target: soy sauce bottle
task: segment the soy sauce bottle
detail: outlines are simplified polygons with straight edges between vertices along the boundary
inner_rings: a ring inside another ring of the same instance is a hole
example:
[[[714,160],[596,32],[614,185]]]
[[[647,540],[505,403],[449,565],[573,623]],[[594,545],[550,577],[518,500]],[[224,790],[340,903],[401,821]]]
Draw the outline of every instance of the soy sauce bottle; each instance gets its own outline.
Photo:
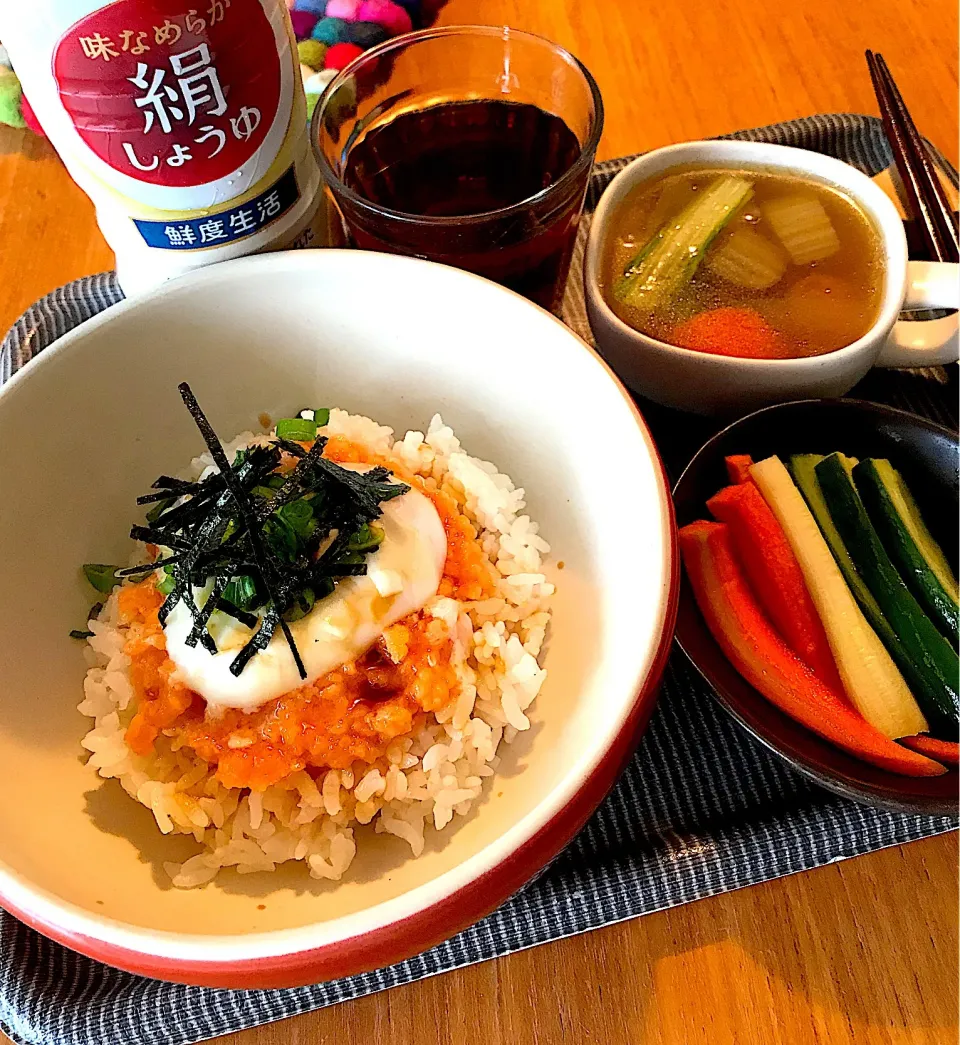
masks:
[[[0,33],[34,113],[74,179],[94,201],[101,230],[116,254],[120,284],[129,296],[201,265],[260,251],[310,245],[323,237],[319,172],[308,141],[305,104],[292,29],[284,0],[122,0],[106,5],[94,0],[32,0],[0,5]]]

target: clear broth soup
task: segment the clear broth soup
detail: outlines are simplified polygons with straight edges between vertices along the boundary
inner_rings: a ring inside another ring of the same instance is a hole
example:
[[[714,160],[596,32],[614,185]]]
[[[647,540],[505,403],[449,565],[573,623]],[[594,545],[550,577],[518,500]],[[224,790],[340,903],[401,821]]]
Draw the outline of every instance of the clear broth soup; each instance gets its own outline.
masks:
[[[799,177],[769,170],[687,166],[640,184],[626,198],[612,220],[604,258],[603,294],[613,311],[631,327],[660,340],[694,350],[745,357],[792,358],[824,354],[851,344],[869,330],[878,316],[883,284],[883,270],[879,236],[869,219],[851,199],[836,189]],[[695,220],[696,205],[706,206],[708,194],[718,204]]]

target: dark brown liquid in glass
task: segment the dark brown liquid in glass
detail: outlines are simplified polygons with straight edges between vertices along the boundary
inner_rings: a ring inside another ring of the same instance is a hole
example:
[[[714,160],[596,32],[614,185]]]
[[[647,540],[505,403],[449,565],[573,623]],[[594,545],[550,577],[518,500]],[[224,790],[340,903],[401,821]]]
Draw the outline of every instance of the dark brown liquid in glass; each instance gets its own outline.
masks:
[[[358,247],[419,255],[473,271],[497,281],[553,310],[559,305],[589,171],[509,214],[493,213],[530,199],[555,183],[575,162],[582,151],[578,139],[561,119],[529,104],[487,100],[445,103],[401,115],[366,134],[348,153],[342,180],[359,195],[377,205],[407,215],[454,219],[474,215],[486,216],[471,222],[413,222],[344,207],[345,217]]]

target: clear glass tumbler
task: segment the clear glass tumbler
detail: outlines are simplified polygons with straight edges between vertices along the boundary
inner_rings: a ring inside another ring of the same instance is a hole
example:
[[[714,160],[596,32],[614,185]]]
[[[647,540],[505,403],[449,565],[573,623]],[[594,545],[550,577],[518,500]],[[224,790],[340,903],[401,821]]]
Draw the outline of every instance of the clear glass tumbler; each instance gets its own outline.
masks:
[[[424,258],[470,270],[513,289],[553,312],[559,309],[585,193],[603,123],[602,101],[595,80],[577,59],[561,47],[531,33],[489,26],[455,26],[430,29],[396,38],[366,52],[333,79],[313,115],[312,138],[323,175],[340,212],[349,239],[356,247]]]

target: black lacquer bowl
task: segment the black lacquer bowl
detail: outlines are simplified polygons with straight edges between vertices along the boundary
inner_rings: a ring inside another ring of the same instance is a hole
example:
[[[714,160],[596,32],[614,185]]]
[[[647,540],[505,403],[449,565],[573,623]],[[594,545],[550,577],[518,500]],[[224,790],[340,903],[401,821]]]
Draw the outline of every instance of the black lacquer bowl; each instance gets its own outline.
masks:
[[[751,454],[756,462],[774,454],[842,452],[853,457],[886,457],[900,470],[920,506],[925,521],[956,569],[958,502],[958,446],[956,433],[912,414],[859,400],[825,399],[782,404],[754,412],[719,432],[698,451],[673,489],[678,527],[700,518],[709,518],[704,501],[728,483],[723,457],[733,454]],[[722,653],[702,618],[686,577],[682,582],[676,638],[685,653],[711,686],[720,702],[741,725],[794,768],[836,793],[870,805],[924,814],[956,814],[960,781],[955,770],[934,778],[908,778],[879,769],[842,752],[781,712],[743,679]]]

